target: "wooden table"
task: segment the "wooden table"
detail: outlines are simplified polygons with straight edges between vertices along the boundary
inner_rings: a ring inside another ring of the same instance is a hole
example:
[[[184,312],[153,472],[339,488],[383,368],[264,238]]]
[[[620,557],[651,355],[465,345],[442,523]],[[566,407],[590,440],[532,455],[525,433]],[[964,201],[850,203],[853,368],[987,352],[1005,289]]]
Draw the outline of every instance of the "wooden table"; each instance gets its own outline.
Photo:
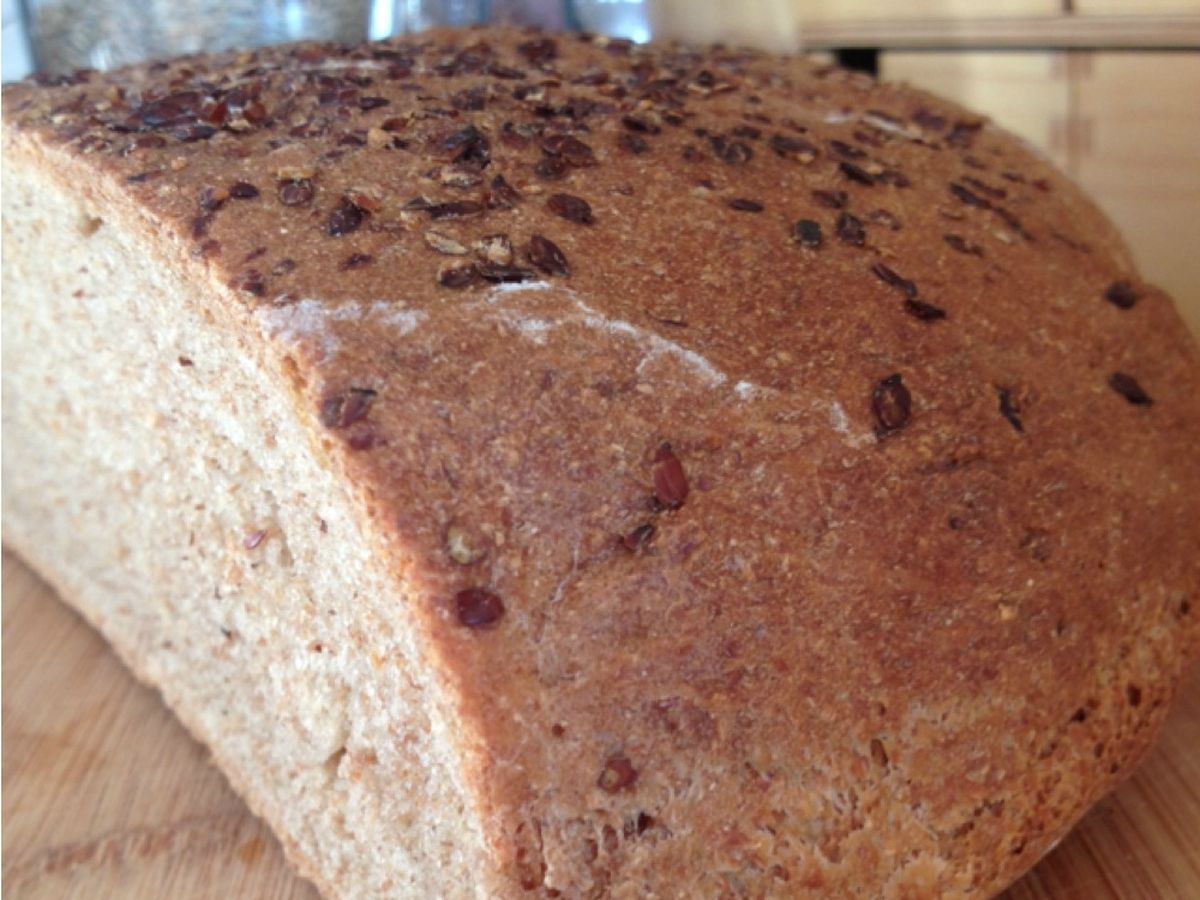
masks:
[[[118,898],[317,900],[316,890],[290,872],[271,833],[251,815],[152,691],[134,681],[99,637],[18,560],[3,555],[3,893],[6,900],[96,900]],[[1130,781],[1091,812],[1083,824],[1008,895],[1011,900],[1189,900],[1200,897],[1200,675],[1197,671],[1184,690],[1158,748]]]

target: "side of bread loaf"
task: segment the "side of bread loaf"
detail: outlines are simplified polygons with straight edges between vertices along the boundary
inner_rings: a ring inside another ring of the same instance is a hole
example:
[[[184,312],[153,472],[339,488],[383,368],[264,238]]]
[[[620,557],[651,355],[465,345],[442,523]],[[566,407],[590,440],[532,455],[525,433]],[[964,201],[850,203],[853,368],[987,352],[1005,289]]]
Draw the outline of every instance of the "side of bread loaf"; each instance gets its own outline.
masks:
[[[1144,753],[1199,642],[1200,476],[1188,455],[1200,439],[1200,353],[1164,294],[1140,280],[1118,235],[1076,188],[1007,134],[930,96],[795,60],[488,29],[349,48],[301,45],[7,88],[4,130],[4,534],[166,699],[329,897],[987,896],[1029,866]]]
[[[468,813],[438,694],[414,635],[394,613],[412,599],[378,566],[354,500],[323,464],[289,397],[278,360],[205,295],[215,289],[160,233],[155,222],[76,162],[10,139],[5,151],[4,540],[37,568],[113,645],[136,675],[156,687],[256,811],[275,827],[292,861],[329,896],[473,897],[480,850],[478,826]]]

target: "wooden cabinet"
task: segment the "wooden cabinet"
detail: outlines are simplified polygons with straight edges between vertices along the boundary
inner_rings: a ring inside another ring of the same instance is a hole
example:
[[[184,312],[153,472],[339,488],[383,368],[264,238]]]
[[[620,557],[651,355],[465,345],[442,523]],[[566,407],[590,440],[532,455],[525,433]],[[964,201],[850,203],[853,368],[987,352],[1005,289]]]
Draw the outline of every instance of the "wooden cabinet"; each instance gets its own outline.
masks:
[[[1200,52],[1182,53],[1094,53],[1085,55],[1082,65],[1076,66],[1074,116],[1078,124],[1069,172],[1094,196],[1122,230],[1145,276],[1171,292],[1195,332],[1200,335],[1200,247],[1195,230],[1200,218]]]
[[[1100,15],[1119,15],[1142,16],[1153,15],[1200,14],[1200,0],[1072,0],[1072,11],[1079,16]]]
[[[799,21],[897,21],[917,19],[934,20],[968,20],[974,17],[989,17],[1053,16],[1063,12],[1062,0],[992,0],[985,4],[972,0],[908,0],[902,3],[888,3],[877,0],[791,0],[785,4]]]
[[[879,75],[886,80],[906,82],[985,113],[1052,157],[1060,167],[1068,167],[1068,135],[1072,96],[1068,53],[1064,51],[988,51],[962,52],[897,51],[881,54]]]
[[[798,46],[816,44],[833,47],[827,34],[867,35],[906,27],[919,33],[961,26],[971,32],[977,19],[1015,23],[1049,21],[1062,15],[1062,0],[992,0],[984,6],[976,0],[909,0],[903,3],[882,3],[877,0],[723,0],[647,0],[652,32],[657,36],[700,42],[740,43],[784,51],[793,50]],[[856,46],[869,46],[873,41],[848,42]]]
[[[1039,147],[1086,189],[1121,229],[1138,262],[1144,277],[1171,292],[1192,329],[1200,335],[1200,252],[1194,227],[1200,219],[1200,52],[1050,51],[997,52],[975,51],[935,52],[888,51],[881,54],[881,76],[893,80],[904,80],[974,108]]]
[[[655,36],[699,42],[741,43],[776,50],[858,48],[992,48],[1200,48],[1200,0],[990,0],[908,0],[904,3],[886,3],[870,0],[645,0],[644,8]],[[612,0],[611,9],[634,4],[637,0]]]

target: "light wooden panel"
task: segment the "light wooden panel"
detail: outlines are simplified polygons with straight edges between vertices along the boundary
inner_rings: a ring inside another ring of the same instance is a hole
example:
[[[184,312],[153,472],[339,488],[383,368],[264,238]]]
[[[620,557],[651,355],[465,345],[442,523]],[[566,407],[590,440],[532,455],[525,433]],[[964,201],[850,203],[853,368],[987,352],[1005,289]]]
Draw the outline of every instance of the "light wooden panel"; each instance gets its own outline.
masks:
[[[800,48],[799,25],[787,0],[750,0],[746,2],[729,2],[725,0],[649,0],[648,9],[652,32],[655,38],[675,39],[699,44],[717,42],[750,46],[778,52],[790,52]]]
[[[1073,0],[1073,13],[1080,16],[1099,15],[1128,15],[1132,16],[1185,14],[1200,15],[1200,0]]]
[[[648,6],[653,35],[701,43],[719,41],[785,51],[815,45],[809,37],[827,29],[865,29],[872,39],[854,46],[889,45],[888,35],[915,27],[919,31],[953,32],[961,28],[971,32],[973,20],[983,18],[1018,24],[1025,31],[1039,23],[1061,17],[1061,0],[993,0],[984,6],[976,0],[909,0],[903,3],[881,3],[876,0],[724,0],[649,0]],[[834,46],[822,39],[819,46]]]
[[[1200,52],[1169,53],[1097,53],[1088,55],[1086,65],[1077,67],[1076,112],[1080,142],[1072,173],[1122,229],[1137,258],[1144,276],[1166,288],[1174,297],[1195,333],[1200,334],[1200,238],[1196,237],[1200,214]]]
[[[991,0],[985,3],[974,0],[906,0],[902,2],[881,2],[877,0],[785,0],[784,5],[789,6],[798,20],[805,21],[845,21],[927,19],[960,19],[978,17],[1017,17],[1059,14],[1062,10],[1061,0]],[[732,2],[731,6],[743,5]]]
[[[1200,48],[1200,14],[1193,12],[1127,14],[996,16],[981,5],[972,15],[940,18],[833,19],[805,18],[795,32],[803,46],[816,48],[873,47],[896,49],[948,49],[1145,48]]]
[[[904,80],[983,112],[1044,151],[1088,190],[1123,232],[1136,257],[1144,277],[1171,292],[1193,331],[1200,335],[1200,256],[1194,223],[1200,222],[1200,52],[972,51],[889,51],[881,55],[881,75],[891,80]]]
[[[1046,152],[1062,167],[1068,164],[1067,126],[1071,108],[1071,89],[1065,52],[1052,51],[932,52],[922,51],[882,53],[880,60],[880,75],[887,80],[907,82],[986,114],[998,124],[1012,131]]]

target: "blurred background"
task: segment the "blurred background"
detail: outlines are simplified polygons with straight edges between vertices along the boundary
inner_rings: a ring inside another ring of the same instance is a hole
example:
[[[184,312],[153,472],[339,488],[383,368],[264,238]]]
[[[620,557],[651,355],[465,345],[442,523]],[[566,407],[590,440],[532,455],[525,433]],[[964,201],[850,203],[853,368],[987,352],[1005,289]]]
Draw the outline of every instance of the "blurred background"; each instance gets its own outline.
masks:
[[[872,0],[364,0],[3,0],[3,76],[6,82],[36,69],[54,72],[83,67],[104,68],[149,57],[313,38],[347,41],[384,37],[435,25],[502,20],[554,28],[578,28],[645,41],[654,37],[739,43],[785,52],[808,51],[891,80],[906,81],[969,105],[1025,138],[1083,185],[1120,226],[1138,258],[1144,276],[1174,294],[1193,330],[1200,334],[1200,250],[1194,229],[1200,224],[1200,0],[907,0],[901,3]]]

